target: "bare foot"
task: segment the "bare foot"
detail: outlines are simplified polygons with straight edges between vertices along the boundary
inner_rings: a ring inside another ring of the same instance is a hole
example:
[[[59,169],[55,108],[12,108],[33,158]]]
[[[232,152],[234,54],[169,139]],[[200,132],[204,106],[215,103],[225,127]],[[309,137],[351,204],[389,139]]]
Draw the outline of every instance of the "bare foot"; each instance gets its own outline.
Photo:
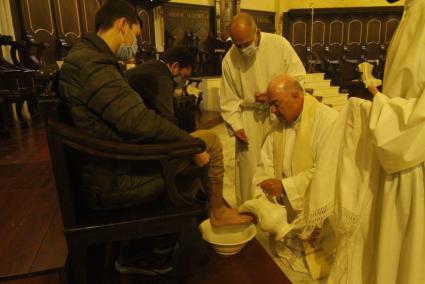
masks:
[[[224,206],[220,208],[215,210],[212,210],[210,216],[210,222],[213,227],[219,227],[229,225],[238,225],[248,223],[253,221],[254,219],[251,215],[247,214],[241,214],[235,209],[229,208]]]

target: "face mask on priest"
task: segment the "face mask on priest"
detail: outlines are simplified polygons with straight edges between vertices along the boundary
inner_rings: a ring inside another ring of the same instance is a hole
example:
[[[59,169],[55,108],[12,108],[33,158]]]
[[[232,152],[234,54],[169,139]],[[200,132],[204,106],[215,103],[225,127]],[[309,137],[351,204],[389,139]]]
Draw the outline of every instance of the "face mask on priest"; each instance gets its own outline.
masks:
[[[260,30],[257,29],[257,30],[254,35],[254,38],[249,41],[245,43],[241,43],[239,44],[235,43],[238,48],[239,52],[246,58],[250,58],[254,57],[258,49],[259,42],[260,38]]]

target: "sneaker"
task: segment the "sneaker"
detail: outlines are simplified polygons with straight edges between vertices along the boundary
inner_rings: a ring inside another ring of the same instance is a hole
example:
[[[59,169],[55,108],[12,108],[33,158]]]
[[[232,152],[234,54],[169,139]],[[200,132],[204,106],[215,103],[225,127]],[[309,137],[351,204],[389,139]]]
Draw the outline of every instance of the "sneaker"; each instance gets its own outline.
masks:
[[[120,257],[115,262],[115,267],[118,272],[124,274],[141,274],[151,276],[167,274],[173,270],[172,261],[172,253],[163,257],[158,257],[150,259],[144,259],[140,257],[139,258],[127,259]]]

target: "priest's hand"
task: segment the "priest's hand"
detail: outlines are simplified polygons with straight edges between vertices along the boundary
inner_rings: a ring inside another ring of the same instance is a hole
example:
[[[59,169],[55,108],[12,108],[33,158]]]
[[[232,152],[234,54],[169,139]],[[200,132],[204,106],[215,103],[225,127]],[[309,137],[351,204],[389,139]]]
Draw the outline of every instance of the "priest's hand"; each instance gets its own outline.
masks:
[[[367,88],[368,90],[373,96],[377,94],[376,93],[380,92],[379,91],[377,87],[373,84],[369,85]]]
[[[277,197],[282,195],[283,193],[284,195],[284,189],[281,180],[277,179],[267,179],[257,184],[257,185],[261,187],[264,193],[268,195],[277,196]]]
[[[210,155],[205,151],[204,152],[194,155],[193,159],[195,164],[199,167],[202,167],[209,163],[210,158]]]
[[[246,144],[249,144],[247,135],[246,134],[244,130],[245,129],[240,129],[236,131],[235,134],[234,134],[237,139],[242,142]]]
[[[255,98],[256,102],[264,103],[267,102],[267,93],[265,92],[256,92],[255,94]]]

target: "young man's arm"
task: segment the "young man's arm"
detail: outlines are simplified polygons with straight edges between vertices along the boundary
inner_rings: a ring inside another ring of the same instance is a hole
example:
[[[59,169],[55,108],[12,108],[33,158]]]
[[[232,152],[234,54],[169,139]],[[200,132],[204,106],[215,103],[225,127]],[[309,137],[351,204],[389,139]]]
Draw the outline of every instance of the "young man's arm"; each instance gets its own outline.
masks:
[[[115,128],[118,133],[130,139],[153,141],[189,140],[193,138],[185,132],[147,108],[138,94],[129,86],[115,66],[108,64],[102,64],[96,63],[84,69],[83,72],[87,72],[87,76],[83,76],[86,82],[82,82],[82,91],[85,102],[90,109]]]

